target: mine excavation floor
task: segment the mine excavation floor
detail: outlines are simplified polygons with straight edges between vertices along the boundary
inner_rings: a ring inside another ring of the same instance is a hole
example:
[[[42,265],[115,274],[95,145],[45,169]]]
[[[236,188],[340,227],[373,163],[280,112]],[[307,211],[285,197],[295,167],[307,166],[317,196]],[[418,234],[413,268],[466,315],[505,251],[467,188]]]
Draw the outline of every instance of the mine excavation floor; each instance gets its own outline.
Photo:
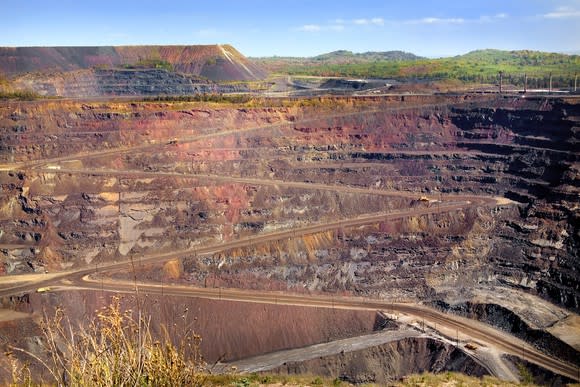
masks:
[[[339,121],[361,116],[370,117],[378,113],[398,117],[414,109],[431,110],[463,107],[462,102],[430,102],[422,104],[405,104],[388,109],[378,108],[306,116],[280,122],[238,127],[227,121],[197,130],[177,129],[146,140],[132,139],[128,145],[111,141],[106,147],[0,164],[0,171],[6,174],[22,173],[34,181],[28,190],[48,207],[74,199],[66,193],[66,183],[76,188],[78,197],[100,208],[78,212],[90,222],[107,228],[106,220],[118,216],[119,243],[112,256],[92,260],[96,252],[83,255],[88,258],[43,272],[0,276],[0,298],[30,294],[42,299],[73,291],[132,293],[250,303],[324,308],[328,309],[377,311],[401,325],[396,329],[263,354],[220,364],[225,370],[234,365],[241,372],[270,370],[288,363],[357,351],[410,337],[429,338],[455,346],[491,373],[506,380],[518,380],[517,371],[504,364],[503,354],[522,357],[529,362],[577,381],[579,367],[544,353],[527,342],[487,324],[441,311],[404,296],[382,297],[371,294],[313,292],[301,295],[289,289],[244,289],[222,283],[203,288],[198,281],[188,284],[178,278],[160,281],[152,274],[168,262],[183,259],[204,262],[215,272],[232,262],[222,257],[233,251],[243,252],[278,243],[296,243],[314,235],[331,234],[341,238],[368,228],[387,229],[389,224],[419,219],[407,227],[422,227],[420,219],[450,216],[464,217],[463,213],[513,211],[516,203],[490,190],[488,194],[473,190],[457,192],[438,190],[423,192],[417,189],[402,190],[371,179],[375,167],[386,175],[400,171],[382,161],[341,159],[347,150],[329,148],[322,150],[325,158],[305,162],[282,145],[284,136],[307,136],[300,144],[305,153],[319,151],[324,142],[301,128],[316,124],[329,133],[335,131]],[[180,206],[169,201],[155,204],[154,195],[180,197],[186,189],[194,191],[196,203],[201,202],[206,194],[225,192],[229,189],[236,192],[198,216],[197,222],[209,220],[202,232],[174,239],[179,243],[164,242],[161,230],[172,221],[161,221],[156,211],[173,214]],[[439,160],[477,160],[491,154],[478,148],[424,149],[383,149],[376,143],[356,146],[337,134],[344,147],[353,146],[348,152],[400,158],[409,170],[425,156]],[[563,312],[541,326],[578,349],[579,326],[577,315]],[[75,229],[58,229],[63,240],[51,246],[46,239],[0,240],[0,250],[21,251],[49,246],[52,252],[72,241]],[[241,223],[239,214],[227,212],[233,207],[259,200],[264,199],[263,219],[270,223],[254,232],[252,221]],[[324,198],[313,216],[299,203],[286,213],[277,195],[290,202],[300,195],[306,204],[314,194],[336,199],[338,209],[328,207]],[[480,302],[506,304],[516,291],[502,300],[500,291],[494,297],[479,293]],[[0,321],[23,318],[24,313],[1,310]],[[91,192],[88,181],[107,182],[109,190]],[[488,178],[491,174],[473,169],[465,173],[473,180]],[[312,180],[311,169],[326,170],[328,174],[317,181]],[[98,235],[87,242],[95,252],[100,248]],[[473,256],[485,250],[465,244],[457,249],[471,249]],[[519,178],[520,186],[534,183],[534,177]],[[514,149],[533,151],[541,148],[519,144]],[[400,182],[414,177],[406,171],[402,171]],[[85,135],[100,134],[98,127],[95,131],[85,128]],[[257,169],[244,174],[244,163]],[[224,157],[211,159],[212,151],[219,152]],[[496,144],[483,138],[477,145]],[[346,178],[335,171],[346,171],[353,174]],[[227,226],[217,224],[225,217],[231,224]],[[476,243],[486,244],[486,237],[477,237]],[[153,181],[162,188],[151,189],[148,185]],[[75,224],[70,216],[61,224]],[[132,271],[140,273],[133,278],[126,274]],[[153,197],[147,205],[138,201]],[[104,221],[93,214],[106,214]],[[490,226],[481,221],[481,230]],[[82,132],[69,132],[82,138]],[[474,342],[473,350],[464,346]],[[174,165],[171,161],[174,157],[180,161]],[[45,199],[51,193],[56,199]],[[245,160],[241,154],[252,155]]]

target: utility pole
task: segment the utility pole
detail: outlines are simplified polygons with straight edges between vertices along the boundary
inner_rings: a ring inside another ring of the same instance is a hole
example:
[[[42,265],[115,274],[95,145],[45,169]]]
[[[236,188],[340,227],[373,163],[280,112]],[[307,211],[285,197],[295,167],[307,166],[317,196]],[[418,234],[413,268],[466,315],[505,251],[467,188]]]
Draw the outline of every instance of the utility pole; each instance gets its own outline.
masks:
[[[574,88],[574,92],[578,91],[577,90],[577,73],[575,73]]]
[[[502,94],[502,89],[503,75],[503,71],[499,71],[499,94]]]
[[[550,71],[549,80],[549,91],[551,94],[552,90],[552,74]]]
[[[527,75],[528,74],[524,73],[524,95],[527,91]]]

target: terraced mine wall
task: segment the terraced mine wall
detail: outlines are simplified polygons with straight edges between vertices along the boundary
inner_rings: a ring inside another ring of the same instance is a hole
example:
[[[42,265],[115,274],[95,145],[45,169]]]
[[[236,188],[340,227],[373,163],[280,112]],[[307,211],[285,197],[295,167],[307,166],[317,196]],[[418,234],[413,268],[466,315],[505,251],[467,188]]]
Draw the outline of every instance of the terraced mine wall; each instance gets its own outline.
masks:
[[[579,267],[578,154],[576,150],[579,109],[577,100],[509,97],[482,100],[477,96],[395,96],[387,98],[358,98],[275,101],[260,107],[208,106],[194,103],[92,102],[48,101],[1,104],[0,127],[1,162],[13,166],[1,172],[2,186],[0,232],[4,273],[53,272],[73,267],[98,266],[114,260],[177,251],[177,263],[142,275],[158,282],[164,275],[190,284],[367,295],[404,300],[436,300],[483,283],[521,289],[573,310],[579,311],[578,271]],[[405,210],[408,215],[355,227],[336,227],[311,233],[299,232],[305,226],[355,218],[365,214]],[[450,211],[436,211],[446,201],[461,201],[462,195],[503,196],[516,202],[492,207],[467,205]],[[255,237],[250,245],[202,257],[195,255],[199,246]],[[263,234],[299,230],[289,238],[260,242]]]
[[[63,73],[45,74],[34,73],[21,76],[12,81],[13,88],[21,90],[29,90],[41,96],[82,98],[95,97],[144,96],[175,95],[197,95],[207,93],[222,93],[245,92],[250,91],[246,85],[238,84],[216,83],[202,77],[159,69],[88,69]]]

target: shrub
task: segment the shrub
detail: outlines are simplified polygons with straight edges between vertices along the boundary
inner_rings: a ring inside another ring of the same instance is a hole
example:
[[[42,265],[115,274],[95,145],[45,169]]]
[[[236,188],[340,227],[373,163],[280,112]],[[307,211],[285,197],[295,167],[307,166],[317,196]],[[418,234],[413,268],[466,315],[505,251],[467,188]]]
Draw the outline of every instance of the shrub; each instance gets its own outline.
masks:
[[[139,314],[135,320],[131,312],[121,312],[120,299],[115,297],[110,305],[101,309],[95,320],[86,327],[81,326],[73,328],[71,322],[64,318],[63,310],[57,310],[55,317],[42,325],[47,344],[50,360],[45,364],[57,384],[74,385],[109,386],[135,385],[144,386],[200,386],[204,383],[205,365],[202,359],[199,348],[201,338],[188,328],[178,345],[174,345],[165,328],[163,342],[153,339],[148,320]]]
[[[20,91],[4,92],[0,91],[0,100],[4,100],[13,99],[24,101],[37,99],[42,97],[40,95],[32,91],[26,90],[22,90]]]

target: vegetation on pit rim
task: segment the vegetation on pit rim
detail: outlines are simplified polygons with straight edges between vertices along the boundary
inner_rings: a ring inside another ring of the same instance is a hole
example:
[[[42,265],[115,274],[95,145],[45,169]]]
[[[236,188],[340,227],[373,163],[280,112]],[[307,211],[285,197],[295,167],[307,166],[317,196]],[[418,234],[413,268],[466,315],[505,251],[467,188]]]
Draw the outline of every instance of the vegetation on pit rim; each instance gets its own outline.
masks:
[[[249,94],[231,94],[209,93],[199,93],[201,94],[185,95],[162,95],[147,97],[142,100],[144,102],[211,102],[218,103],[241,104],[248,103],[256,98]]]
[[[486,376],[478,378],[455,372],[446,372],[438,374],[426,373],[418,375],[411,375],[404,378],[404,380],[398,383],[394,383],[395,386],[401,387],[446,386],[470,386],[493,387],[491,386],[504,387],[521,386],[523,385],[532,387],[536,385],[532,384],[526,383],[515,383],[501,380],[494,377]]]
[[[44,97],[34,92],[25,90],[18,90],[16,91],[0,91],[0,100],[12,100],[29,101],[39,99]]]
[[[129,69],[163,69],[169,71],[173,71],[174,68],[172,64],[164,60],[158,59],[142,59],[137,62],[132,64],[128,64],[124,65],[124,68]]]
[[[239,387],[246,386],[253,387],[274,385],[293,386],[353,386],[353,384],[338,378],[332,378],[308,375],[275,375],[264,373],[251,373],[253,374],[239,375],[232,374],[220,375],[209,375],[206,384],[212,386],[234,386]],[[455,372],[447,372],[438,374],[426,373],[404,377],[401,381],[394,381],[388,384],[391,386],[402,387],[470,386],[491,387],[513,387],[525,385],[526,386],[533,387],[536,385],[525,383],[516,383],[503,381],[494,377],[486,376],[479,378]],[[362,386],[378,386],[378,384],[368,383]]]
[[[133,102],[152,103],[164,102],[170,104],[175,109],[180,109],[185,108],[189,105],[201,104],[203,106],[210,104],[221,105],[226,105],[230,107],[246,108],[250,109],[255,108],[290,108],[294,107],[303,108],[315,107],[318,109],[326,109],[330,112],[342,111],[340,109],[364,109],[369,106],[367,101],[338,97],[326,96],[322,97],[272,98],[263,97],[259,95],[251,94],[228,94],[209,93],[205,94],[200,94],[177,96],[160,96],[148,97],[136,100]]]
[[[298,102],[300,106],[317,106],[323,104],[321,98],[304,98],[296,99],[274,100],[269,98],[265,98],[258,95],[246,94],[231,94],[209,93],[200,93],[202,94],[184,95],[162,95],[143,98],[140,102],[200,102],[222,104],[228,104],[239,105],[245,107],[260,107],[283,106],[296,106]]]
[[[464,55],[449,58],[405,60],[339,61],[335,59],[321,60],[314,58],[264,58],[255,60],[271,70],[291,75],[328,76],[371,78],[391,78],[404,80],[423,79],[455,79],[472,83],[496,83],[500,71],[504,73],[506,81],[515,84],[523,84],[526,73],[529,87],[547,87],[552,73],[553,87],[573,87],[575,75],[580,72],[580,56],[524,50],[520,51],[478,50]]]

